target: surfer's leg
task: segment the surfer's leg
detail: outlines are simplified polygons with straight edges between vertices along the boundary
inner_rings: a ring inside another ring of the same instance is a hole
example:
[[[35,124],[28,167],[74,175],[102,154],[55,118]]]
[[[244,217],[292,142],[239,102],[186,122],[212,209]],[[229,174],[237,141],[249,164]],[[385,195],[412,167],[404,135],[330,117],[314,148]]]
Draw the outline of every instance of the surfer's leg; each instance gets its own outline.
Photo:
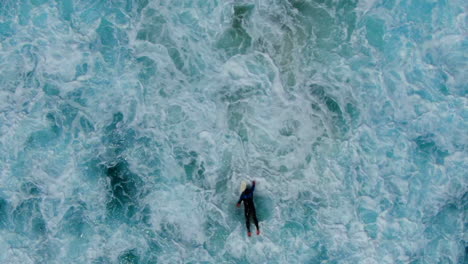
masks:
[[[250,219],[249,208],[246,207],[245,209],[245,213],[246,223],[247,230],[250,234]]]
[[[255,207],[253,205],[251,212],[254,222],[255,225],[257,230],[259,230],[258,220],[257,219]]]

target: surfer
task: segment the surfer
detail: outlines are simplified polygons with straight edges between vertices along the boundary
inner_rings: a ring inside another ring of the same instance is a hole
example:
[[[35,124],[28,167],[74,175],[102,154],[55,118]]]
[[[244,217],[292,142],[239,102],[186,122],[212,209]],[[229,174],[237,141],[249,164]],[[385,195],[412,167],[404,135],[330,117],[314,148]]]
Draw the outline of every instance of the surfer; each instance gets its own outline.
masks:
[[[252,185],[248,187],[246,182],[242,182],[241,185],[241,195],[239,200],[237,203],[237,207],[240,207],[242,200],[244,203],[244,209],[248,234],[249,238],[251,236],[250,225],[250,217],[252,217],[257,230],[257,235],[261,234],[260,233],[255,207],[253,199],[253,194],[255,187],[256,182],[252,180]]]

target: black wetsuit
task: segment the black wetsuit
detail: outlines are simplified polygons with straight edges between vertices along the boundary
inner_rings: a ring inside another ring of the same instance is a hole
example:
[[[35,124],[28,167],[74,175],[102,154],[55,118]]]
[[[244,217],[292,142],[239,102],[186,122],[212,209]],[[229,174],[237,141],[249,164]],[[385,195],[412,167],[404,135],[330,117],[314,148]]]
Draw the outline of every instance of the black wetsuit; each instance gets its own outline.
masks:
[[[239,200],[238,203],[239,205],[243,200],[244,204],[245,214],[247,230],[250,232],[250,216],[252,216],[254,221],[255,227],[256,225],[257,230],[259,230],[258,221],[256,216],[256,212],[254,203],[253,198],[253,194],[255,187],[255,183],[253,183],[251,188],[247,188],[241,195]]]

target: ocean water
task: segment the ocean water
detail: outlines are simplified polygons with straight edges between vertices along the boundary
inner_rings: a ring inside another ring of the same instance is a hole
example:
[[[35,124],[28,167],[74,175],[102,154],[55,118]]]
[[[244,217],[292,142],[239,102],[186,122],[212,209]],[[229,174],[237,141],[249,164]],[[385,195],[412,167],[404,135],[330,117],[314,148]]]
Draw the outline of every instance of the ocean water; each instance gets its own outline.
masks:
[[[299,263],[468,264],[468,4],[460,0],[36,0],[0,0],[0,263],[135,263]],[[247,238],[243,210],[235,207],[241,180],[257,180],[255,198],[262,235]]]

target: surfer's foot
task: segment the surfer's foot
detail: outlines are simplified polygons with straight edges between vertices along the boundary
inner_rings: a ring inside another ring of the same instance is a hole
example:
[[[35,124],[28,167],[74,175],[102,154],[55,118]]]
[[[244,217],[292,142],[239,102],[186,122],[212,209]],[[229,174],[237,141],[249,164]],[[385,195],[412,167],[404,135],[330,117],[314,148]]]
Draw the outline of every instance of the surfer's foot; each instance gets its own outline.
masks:
[[[251,237],[251,232],[248,232],[248,237]]]
[[[257,229],[256,234],[259,235],[260,235],[260,230]]]

